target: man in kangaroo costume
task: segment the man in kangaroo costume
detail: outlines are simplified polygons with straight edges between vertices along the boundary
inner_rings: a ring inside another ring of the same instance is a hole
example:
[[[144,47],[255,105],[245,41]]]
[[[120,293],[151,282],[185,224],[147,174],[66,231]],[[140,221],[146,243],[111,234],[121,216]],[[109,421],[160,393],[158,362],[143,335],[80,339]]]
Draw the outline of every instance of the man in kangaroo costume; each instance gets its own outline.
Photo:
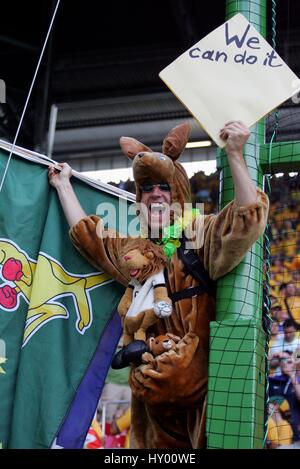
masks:
[[[185,123],[173,128],[163,141],[162,153],[153,152],[150,148],[132,138],[122,137],[120,142],[123,152],[133,160],[133,171],[136,187],[136,201],[142,203],[139,209],[142,225],[154,242],[171,245],[166,273],[169,296],[173,301],[173,314],[167,319],[160,319],[149,332],[153,335],[173,334],[181,338],[174,349],[166,352],[145,363],[132,365],[129,382],[132,390],[132,448],[177,448],[188,449],[205,447],[205,422],[208,370],[209,322],[215,318],[215,303],[213,283],[236,267],[254,243],[264,231],[267,220],[269,204],[267,195],[253,184],[243,157],[243,147],[249,136],[249,129],[241,121],[230,121],[219,133],[226,142],[225,148],[234,183],[235,199],[217,214],[191,217],[191,231],[198,240],[203,240],[192,250],[199,262],[201,274],[195,277],[182,257],[182,247],[187,240],[180,236],[176,239],[165,237],[163,229],[176,224],[176,214],[171,216],[167,208],[174,203],[182,207],[191,201],[190,186],[186,172],[178,160],[186,145],[189,135],[189,125]],[[104,236],[101,221],[96,215],[87,216],[81,207],[70,184],[71,168],[63,162],[60,173],[50,166],[49,171],[50,183],[56,188],[70,227],[71,240],[83,256],[92,264],[104,270],[122,284],[127,285],[129,280],[122,271],[119,253],[127,238]],[[158,233],[153,238],[152,231]]]

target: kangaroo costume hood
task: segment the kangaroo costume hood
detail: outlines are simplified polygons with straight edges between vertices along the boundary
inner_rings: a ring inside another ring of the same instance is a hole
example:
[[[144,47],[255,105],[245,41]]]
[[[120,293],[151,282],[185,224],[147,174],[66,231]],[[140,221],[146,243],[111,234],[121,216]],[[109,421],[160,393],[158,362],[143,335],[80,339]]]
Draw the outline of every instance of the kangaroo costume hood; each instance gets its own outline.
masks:
[[[124,154],[133,160],[133,172],[136,188],[136,202],[140,202],[142,197],[141,186],[150,181],[154,184],[164,182],[169,184],[171,191],[171,200],[173,204],[179,203],[183,210],[184,202],[191,202],[190,186],[187,174],[181,164],[176,162],[184,150],[190,134],[190,125],[187,123],[183,123],[172,129],[164,139],[162,147],[162,153],[154,152],[147,146],[133,138],[127,137],[121,137],[120,144]]]

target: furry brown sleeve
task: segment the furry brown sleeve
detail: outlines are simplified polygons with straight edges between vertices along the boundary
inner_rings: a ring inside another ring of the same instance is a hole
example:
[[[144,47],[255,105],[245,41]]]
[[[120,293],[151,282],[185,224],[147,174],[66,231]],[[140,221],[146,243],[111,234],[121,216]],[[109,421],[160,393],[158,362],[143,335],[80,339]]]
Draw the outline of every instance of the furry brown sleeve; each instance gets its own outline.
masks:
[[[101,269],[113,277],[117,281],[122,284],[127,286],[130,279],[125,277],[121,271],[119,261],[120,257],[119,252],[128,239],[113,231],[104,231],[99,224],[100,218],[94,215],[92,215],[82,219],[70,229],[69,234],[72,242],[83,257],[92,265],[99,269]]]
[[[254,243],[264,231],[267,223],[269,208],[269,201],[267,195],[257,187],[257,202],[247,206],[238,206],[236,202],[232,201],[221,211],[216,215],[209,215],[204,218],[204,265],[211,278],[215,280],[225,275],[238,265]]]

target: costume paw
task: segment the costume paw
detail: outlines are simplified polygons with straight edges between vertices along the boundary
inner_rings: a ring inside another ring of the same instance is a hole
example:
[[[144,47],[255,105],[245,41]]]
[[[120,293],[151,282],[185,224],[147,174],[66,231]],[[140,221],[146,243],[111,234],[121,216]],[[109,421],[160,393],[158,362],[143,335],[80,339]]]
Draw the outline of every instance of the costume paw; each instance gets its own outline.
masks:
[[[143,353],[142,358],[142,362],[145,363],[150,363],[154,361],[154,358],[152,354],[148,352],[144,352],[146,353]]]
[[[170,304],[165,301],[160,301],[154,304],[154,311],[156,316],[160,318],[164,318],[169,317],[172,313],[172,304]]]

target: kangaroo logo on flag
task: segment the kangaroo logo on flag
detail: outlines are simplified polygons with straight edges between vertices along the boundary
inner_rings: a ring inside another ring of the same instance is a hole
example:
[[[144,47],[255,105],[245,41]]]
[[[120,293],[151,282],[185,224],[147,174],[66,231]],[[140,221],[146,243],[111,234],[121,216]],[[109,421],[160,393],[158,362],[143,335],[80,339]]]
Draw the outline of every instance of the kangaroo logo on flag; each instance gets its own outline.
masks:
[[[91,326],[93,318],[89,291],[112,281],[111,277],[104,273],[87,274],[83,275],[70,273],[56,260],[44,252],[39,253],[37,261],[30,258],[26,252],[9,239],[0,239],[0,278],[3,282],[0,286],[0,310],[10,313],[18,309],[21,296],[29,304],[24,334],[23,347],[38,330],[51,320],[60,318],[69,319],[69,312],[59,300],[64,297],[71,296],[73,300],[77,315],[76,328],[79,333],[83,334]]]

